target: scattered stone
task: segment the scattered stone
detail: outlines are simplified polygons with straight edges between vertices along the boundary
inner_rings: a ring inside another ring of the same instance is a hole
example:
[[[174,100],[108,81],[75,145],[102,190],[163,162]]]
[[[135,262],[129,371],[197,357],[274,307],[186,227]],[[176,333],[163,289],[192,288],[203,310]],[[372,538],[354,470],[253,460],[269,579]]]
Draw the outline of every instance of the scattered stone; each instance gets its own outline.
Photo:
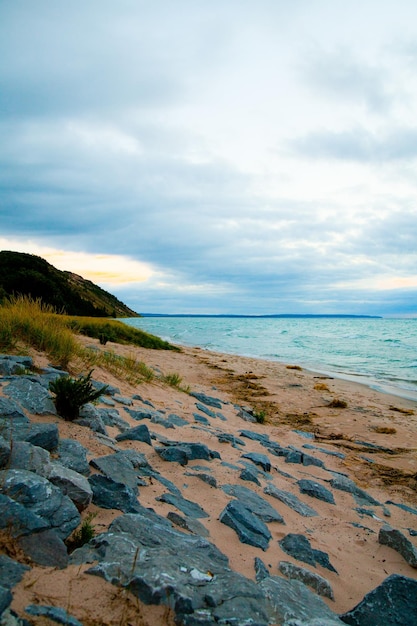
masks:
[[[188,464],[188,461],[201,459],[202,460],[210,460],[214,458],[220,458],[220,455],[215,451],[209,449],[205,444],[181,442],[165,442],[166,448],[156,448],[156,450],[162,459],[169,461],[176,461],[183,465]]]
[[[314,481],[306,479],[300,479],[297,483],[302,494],[306,494],[312,497],[316,498],[320,500],[328,503],[335,504],[334,496],[330,491],[320,484]]]
[[[209,420],[205,417],[196,413],[193,413],[194,420],[199,423],[201,423],[205,425],[209,425],[210,424]]]
[[[135,491],[125,484],[118,482],[107,476],[95,474],[88,479],[92,492],[92,501],[95,505],[105,509],[116,509],[126,513],[135,513],[140,509]]]
[[[235,407],[237,410],[237,415],[242,419],[247,422],[253,423],[257,423],[255,416],[243,408],[236,405]]]
[[[283,490],[279,489],[272,484],[268,484],[264,489],[264,493],[271,496],[276,498],[304,517],[311,517],[319,515],[313,508],[303,503],[298,497],[291,493]]]
[[[1,585],[0,586],[0,616],[2,615],[4,611],[8,608],[11,603],[13,599],[12,593],[11,593],[10,589],[7,588]]]
[[[29,614],[35,616],[42,616],[47,618],[59,624],[66,626],[83,626],[81,622],[75,618],[69,615],[64,609],[52,606],[30,605],[25,608],[25,611]]]
[[[257,477],[257,473],[252,470],[248,468],[244,468],[240,474],[240,479],[246,481],[253,482],[256,484],[260,486],[261,484]]]
[[[0,528],[8,530],[12,537],[18,537],[49,528],[49,523],[43,518],[27,509],[26,507],[1,493],[0,494]]]
[[[190,476],[198,477],[199,478],[204,482],[211,486],[212,487],[217,488],[217,481],[215,477],[207,473],[197,472],[186,472],[185,475]]]
[[[151,419],[155,416],[161,417],[161,413],[159,411],[151,409],[144,409],[140,408],[132,409],[124,407],[125,409],[130,416],[137,421],[140,421],[144,419]]]
[[[201,403],[197,402],[196,405],[197,409],[208,416],[214,418],[216,418],[216,416],[215,412],[209,409]]]
[[[31,568],[12,559],[4,554],[0,554],[0,585],[8,589],[12,589],[15,585],[19,583],[27,570],[28,572]]]
[[[171,511],[167,515],[167,519],[177,526],[194,534],[204,537],[208,537],[209,533],[203,524],[196,519],[184,518],[175,512]]]
[[[195,392],[191,392],[191,396],[195,398],[201,402],[207,405],[212,407],[221,409],[223,404],[222,401],[217,398],[212,397],[207,395],[203,393]]]
[[[238,446],[245,446],[245,443],[240,439],[229,433],[218,433],[217,436],[219,443],[230,443],[233,447],[238,448]]]
[[[122,433],[130,428],[130,424],[126,421],[121,418],[118,410],[114,408],[99,408],[98,411],[100,417],[104,425],[111,427],[117,427]]]
[[[133,428],[130,428],[124,432],[116,436],[117,441],[131,440],[140,441],[152,446],[151,438],[148,427],[144,423]]]
[[[247,430],[240,430],[240,436],[245,437],[255,441],[258,441],[262,443],[269,442],[269,435],[265,434],[261,434],[253,431]]]
[[[172,413],[168,415],[167,420],[170,424],[171,423],[173,426],[182,427],[188,424],[188,421],[183,418],[182,418],[176,414]]]
[[[343,624],[335,613],[334,614],[322,599],[308,589],[302,582],[295,580],[289,580],[276,576],[270,576],[263,579],[259,584],[260,588],[269,600],[273,608],[275,620],[275,623],[287,626],[320,626],[342,626]],[[372,625],[376,626],[377,622]]]
[[[360,505],[365,505],[370,504],[374,506],[378,506],[381,504],[367,493],[356,485],[353,480],[350,479],[346,476],[339,474],[333,474],[334,478],[330,480],[330,484],[333,488],[350,493],[352,494],[356,502]]]
[[[160,456],[163,460],[170,462],[176,462],[183,466],[188,465],[188,456],[186,450],[181,446],[174,446],[176,447],[159,448],[155,448],[156,451]]]
[[[229,484],[222,487],[222,490],[226,493],[235,497],[250,511],[260,519],[265,522],[277,522],[283,524],[285,523],[281,515],[263,498],[250,489],[247,488],[241,485],[233,485]]]
[[[90,465],[101,472],[106,476],[115,482],[124,484],[131,488],[136,494],[138,491],[138,476],[132,461],[127,454],[123,454],[122,452],[117,452],[112,454],[90,460]]]
[[[258,453],[247,453],[243,455],[242,454],[242,458],[246,458],[252,461],[255,465],[259,465],[264,471],[269,472],[271,471],[271,464],[269,459],[266,455]]]
[[[367,594],[359,604],[351,610],[340,616],[343,623],[353,626],[374,626],[378,625],[389,626],[411,626],[417,623],[417,581],[397,574],[393,574],[387,578],[376,588]]]
[[[219,520],[236,531],[241,542],[247,544],[266,550],[269,546],[269,542],[272,536],[268,528],[261,519],[253,514],[240,500],[232,500],[226,506],[220,515]]]
[[[46,527],[53,528],[61,539],[67,538],[80,522],[79,512],[69,497],[65,495],[47,479],[25,470],[12,469],[0,471],[0,481],[2,493],[18,503],[24,506],[26,510],[41,518],[46,523]]]
[[[58,487],[64,495],[67,495],[74,503],[80,512],[84,510],[90,503],[92,499],[92,490],[86,477],[76,472],[57,463],[52,463],[47,466],[44,475],[50,482]]]
[[[113,395],[113,400],[125,406],[132,406],[133,404],[132,398],[120,396],[118,395]]]
[[[171,493],[166,493],[156,498],[158,502],[159,501],[167,503],[172,505],[183,512],[184,514],[193,519],[204,518],[209,517],[209,516],[200,505],[196,503],[186,499],[181,496],[176,495]]]
[[[387,504],[388,504],[396,506],[407,512],[417,515],[417,509],[401,503],[396,503],[390,500],[386,501],[386,503]],[[1,397],[0,399],[1,401]]]
[[[87,458],[87,449],[83,446],[78,441],[70,439],[60,439],[57,450],[58,454],[58,460],[60,464],[76,472],[85,476],[89,476],[90,472],[90,469]]]
[[[308,538],[300,534],[290,533],[278,542],[283,551],[296,559],[307,563],[315,567],[317,563],[323,567],[337,573],[336,569],[331,564],[328,556],[325,552],[318,550],[312,548]]]
[[[399,530],[392,528],[385,524],[379,531],[378,542],[382,545],[386,545],[395,550],[400,554],[411,567],[417,568],[417,550],[408,538],[405,537]]]
[[[368,509],[363,507],[356,507],[352,510],[354,510],[361,516],[368,516],[379,521],[382,521],[375,513],[372,509]]]
[[[52,529],[48,529],[37,533],[21,537],[18,541],[19,545],[27,555],[36,563],[43,566],[54,567],[62,569],[68,566],[68,556],[67,549],[62,539]]]
[[[15,374],[19,374],[23,370],[31,370],[33,367],[33,359],[28,356],[21,356],[5,355],[1,354],[0,357],[0,376],[10,376]]]
[[[31,413],[39,415],[56,415],[56,409],[49,392],[36,380],[23,376],[13,380],[4,388],[4,394],[11,398]]]
[[[76,420],[74,420],[74,423],[90,428],[94,432],[96,432],[108,436],[108,434],[103,421],[101,417],[98,409],[92,404],[88,403],[81,408],[79,413],[80,417]]]
[[[59,432],[56,424],[44,423],[32,423],[22,439],[30,443],[35,446],[37,446],[49,451],[55,450],[57,448],[59,441]]]
[[[7,464],[8,466],[11,450],[10,445],[0,434],[0,469],[4,468]]]
[[[322,453],[342,459],[346,458],[346,454],[336,451],[328,450],[324,448],[318,447],[311,444],[305,444],[304,443],[303,448],[316,450]],[[314,433],[313,436],[312,438],[314,438]]]
[[[267,567],[264,563],[259,557],[255,557],[254,563],[256,582],[260,582],[265,578],[269,577],[270,573]]]
[[[319,595],[334,600],[334,596],[333,591],[328,581],[317,573],[314,573],[307,569],[298,566],[289,562],[283,561],[279,563],[279,569],[282,574],[290,579],[298,580],[310,587]]]

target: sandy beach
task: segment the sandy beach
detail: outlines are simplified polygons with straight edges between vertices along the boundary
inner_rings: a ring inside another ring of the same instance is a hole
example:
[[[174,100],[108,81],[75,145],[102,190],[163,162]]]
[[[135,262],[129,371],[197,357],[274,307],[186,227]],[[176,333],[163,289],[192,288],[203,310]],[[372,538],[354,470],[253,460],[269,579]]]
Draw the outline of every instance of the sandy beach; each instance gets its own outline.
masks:
[[[117,449],[133,449],[144,453],[153,468],[169,478],[187,499],[199,504],[209,515],[200,521],[209,533],[208,537],[229,559],[231,569],[255,580],[254,559],[260,557],[273,575],[279,575],[278,564],[283,561],[305,566],[284,552],[278,542],[290,533],[307,535],[314,547],[327,553],[336,572],[317,566],[315,571],[329,581],[335,599],[324,598],[330,609],[339,614],[353,608],[365,595],[393,573],[417,579],[417,572],[394,550],[377,542],[378,532],[384,522],[400,530],[417,546],[417,538],[409,535],[409,529],[417,530],[417,516],[395,505],[402,504],[417,509],[417,403],[381,393],[355,383],[328,377],[292,365],[210,352],[196,348],[183,348],[181,352],[156,351],[112,344],[103,347],[92,339],[79,338],[84,344],[134,357],[163,374],[179,374],[184,391],[156,380],[135,387],[98,368],[92,373],[95,380],[118,387],[123,398],[137,394],[167,415],[173,413],[188,421],[184,426],[169,430],[157,423],[149,424],[149,430],[157,437],[203,443],[221,456],[206,463],[218,486],[211,486],[199,478],[192,467],[204,465],[201,461],[192,461],[185,466],[164,461],[151,446],[139,441],[118,441]],[[132,594],[85,573],[89,565],[71,566],[61,570],[31,564],[32,568],[14,590],[13,609],[22,617],[27,604],[37,603],[63,606],[86,626],[123,624],[144,625],[173,624],[173,616],[166,607],[149,607],[139,602]],[[272,538],[266,551],[240,542],[235,531],[219,521],[219,516],[231,498],[219,487],[237,483],[246,486],[265,498],[284,518],[285,524],[269,523]],[[366,512],[354,500],[351,493],[333,489],[335,504],[305,495],[301,496],[297,481],[308,478],[328,487],[333,471],[347,475],[381,504],[396,503]],[[89,429],[58,418],[32,415],[33,421],[50,421],[58,425],[60,436],[77,440],[89,450],[89,458],[107,455],[113,450]],[[268,435],[271,441],[309,453],[314,445],[314,455],[324,462],[325,467],[290,463],[284,458],[268,454],[258,441],[241,437],[242,430]],[[242,467],[242,455],[251,452],[267,454],[272,466],[267,482],[259,475],[259,484],[240,480],[234,467]],[[208,426],[195,421],[196,401],[189,390],[221,399],[223,420],[213,419]],[[150,480],[140,489],[139,502],[165,517],[176,509],[170,504],[157,500],[166,490],[161,483]],[[319,514],[313,517],[304,517],[263,491],[268,481],[278,488],[294,494]],[[121,511],[102,509],[92,504],[82,513],[83,519],[92,513],[96,533],[104,532]],[[264,419],[264,423],[247,423],[237,414],[236,405],[250,410]],[[219,431],[245,441],[240,447],[219,441]],[[121,404],[118,410],[132,426],[138,425]],[[37,354],[34,361],[41,367],[48,363],[43,355]],[[32,618],[34,624],[52,624],[46,618]],[[116,428],[108,428],[108,435],[113,438],[119,433]],[[4,544],[3,552],[12,551]],[[17,551],[16,557],[26,559]]]

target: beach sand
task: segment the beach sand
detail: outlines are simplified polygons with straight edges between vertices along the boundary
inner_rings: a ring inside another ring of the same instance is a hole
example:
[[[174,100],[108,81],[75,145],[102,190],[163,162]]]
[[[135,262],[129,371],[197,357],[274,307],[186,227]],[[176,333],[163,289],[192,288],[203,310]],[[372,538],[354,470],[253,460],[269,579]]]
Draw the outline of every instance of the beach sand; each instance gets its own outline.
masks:
[[[192,461],[186,466],[163,461],[153,448],[142,442],[126,441],[117,444],[120,449],[134,449],[144,453],[153,468],[169,478],[181,491],[184,497],[201,505],[210,516],[201,521],[209,532],[209,538],[229,559],[231,568],[250,578],[255,579],[254,558],[261,557],[272,575],[279,575],[278,564],[283,561],[310,567],[284,553],[278,543],[288,533],[299,533],[308,536],[313,547],[326,552],[338,573],[317,566],[314,571],[328,580],[334,592],[334,600],[325,601],[336,614],[349,610],[389,575],[395,573],[417,579],[417,572],[395,551],[378,543],[378,531],[385,522],[400,530],[417,546],[417,537],[409,537],[408,529],[417,530],[417,516],[393,505],[388,506],[390,517],[385,517],[383,507],[373,508],[374,517],[359,513],[352,494],[334,489],[335,505],[301,494],[296,481],[306,478],[327,486],[332,476],[328,470],[346,474],[381,503],[391,501],[417,508],[417,403],[381,393],[355,383],[328,377],[287,364],[210,352],[196,348],[183,348],[181,352],[157,351],[113,344],[103,347],[92,339],[79,338],[85,344],[135,357],[164,374],[175,373],[182,377],[182,387],[222,399],[224,403],[221,412],[226,420],[212,420],[210,429],[195,422],[196,399],[187,393],[156,380],[133,387],[98,367],[93,372],[94,379],[119,387],[121,397],[137,394],[167,414],[174,413],[190,422],[185,426],[167,430],[163,425],[147,423],[151,432],[174,440],[201,442],[222,456],[209,462],[211,473],[217,480],[218,489],[189,474],[202,461]],[[12,607],[19,615],[24,615],[24,607],[32,603],[50,604],[64,607],[85,625],[144,625],[173,624],[173,617],[167,608],[145,606],[130,594],[84,572],[89,566],[71,566],[63,570],[32,565],[32,569],[15,589]],[[266,551],[241,543],[235,531],[220,522],[218,517],[230,499],[220,486],[238,482],[264,497],[285,518],[285,524],[269,523],[272,538]],[[293,493],[318,512],[316,517],[303,517],[278,500],[264,494],[265,480],[261,486],[238,479],[239,474],[221,462],[239,466],[242,454],[250,452],[266,453],[272,464],[270,479],[276,487]],[[315,456],[324,462],[326,468],[289,463],[284,458],[271,455],[256,441],[246,438],[241,449],[218,441],[216,429],[241,438],[240,432],[245,429],[268,435],[273,442],[310,452],[304,445],[316,445]],[[60,436],[77,440],[90,450],[89,459],[112,452],[89,429],[51,416],[32,416],[34,421],[50,421],[58,424]],[[167,490],[159,483],[150,481],[146,487],[140,487],[139,503],[165,516],[175,508],[155,499]],[[90,505],[83,513],[83,518],[93,513],[96,533],[105,531],[109,523],[121,513],[116,510],[106,510]],[[238,416],[235,404],[252,409],[265,418],[264,423],[248,423]],[[133,426],[138,424],[118,405],[121,416]],[[49,624],[45,618],[31,618],[35,624]],[[41,367],[47,361],[39,353],[35,358]],[[3,551],[14,550],[3,539]],[[115,437],[119,431],[109,428],[109,435]]]

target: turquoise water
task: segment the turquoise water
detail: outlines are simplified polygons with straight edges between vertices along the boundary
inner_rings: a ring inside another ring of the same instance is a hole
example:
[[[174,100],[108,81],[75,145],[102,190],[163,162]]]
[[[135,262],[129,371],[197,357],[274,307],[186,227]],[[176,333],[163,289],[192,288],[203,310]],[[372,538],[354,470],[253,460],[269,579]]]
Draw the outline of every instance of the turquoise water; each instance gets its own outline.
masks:
[[[187,346],[197,346],[209,350],[301,365],[312,370],[359,382],[377,389],[417,401],[417,319],[360,319],[310,318],[243,318],[143,317],[130,319],[125,322],[177,344]]]

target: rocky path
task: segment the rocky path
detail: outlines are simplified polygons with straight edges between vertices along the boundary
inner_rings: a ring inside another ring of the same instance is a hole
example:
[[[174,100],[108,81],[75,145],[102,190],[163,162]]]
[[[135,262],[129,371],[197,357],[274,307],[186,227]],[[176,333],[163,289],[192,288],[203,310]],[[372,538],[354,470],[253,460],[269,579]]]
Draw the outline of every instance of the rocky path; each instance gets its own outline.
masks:
[[[295,430],[286,444],[276,440],[249,410],[233,404],[224,393],[201,386],[187,394],[170,389],[163,402],[135,393],[127,395],[111,385],[96,406],[86,405],[78,422],[66,423],[57,416],[48,388],[50,380],[66,374],[49,366],[40,373],[27,373],[33,364],[30,358],[1,356],[0,363],[0,524],[4,544],[0,552],[0,624],[35,624],[38,615],[52,623],[75,625],[83,624],[83,607],[74,603],[69,607],[36,603],[25,606],[25,615],[16,613],[12,598],[34,567],[40,576],[43,568],[69,569],[76,565],[88,573],[129,591],[147,605],[166,605],[172,609],[176,623],[186,626],[219,624],[242,625],[330,626],[335,624],[409,626],[417,625],[417,508],[400,501],[387,500],[358,486],[347,474],[341,449],[316,441],[313,434]],[[90,512],[94,512],[97,533],[91,541],[68,554],[68,539]],[[349,594],[357,590],[371,562],[373,575],[380,581],[359,601],[349,603]],[[6,548],[5,535],[15,546],[14,558]]]

